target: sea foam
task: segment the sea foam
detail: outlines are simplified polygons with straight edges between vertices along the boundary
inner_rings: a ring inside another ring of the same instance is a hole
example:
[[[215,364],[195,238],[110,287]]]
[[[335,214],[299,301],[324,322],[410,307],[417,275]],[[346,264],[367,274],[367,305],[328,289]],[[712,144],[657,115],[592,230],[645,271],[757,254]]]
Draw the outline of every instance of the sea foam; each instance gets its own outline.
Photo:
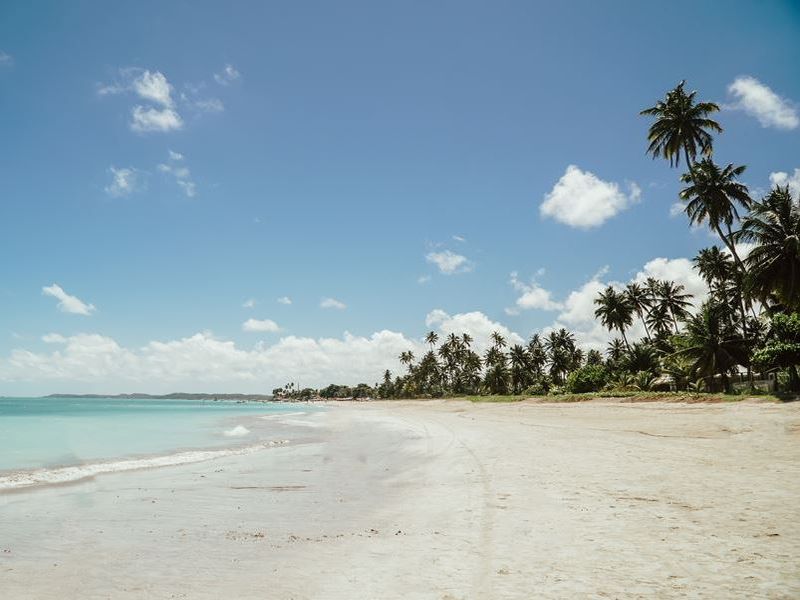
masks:
[[[156,467],[171,466],[200,462],[229,456],[248,455],[272,447],[289,443],[289,440],[278,440],[239,448],[218,450],[188,451],[152,457],[93,463],[83,465],[44,469],[0,475],[0,491],[18,489],[38,485],[68,483],[102,474],[113,473]]]

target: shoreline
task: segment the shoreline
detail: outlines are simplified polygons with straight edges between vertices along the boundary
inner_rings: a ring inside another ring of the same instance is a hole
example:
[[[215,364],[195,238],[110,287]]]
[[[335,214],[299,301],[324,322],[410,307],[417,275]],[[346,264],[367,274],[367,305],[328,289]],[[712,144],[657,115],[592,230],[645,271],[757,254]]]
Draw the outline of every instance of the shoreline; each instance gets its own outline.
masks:
[[[185,465],[102,475],[70,486],[48,486],[0,495],[0,586],[13,598],[219,598],[461,598],[666,597],[792,597],[800,594],[800,576],[794,559],[800,552],[800,520],[796,500],[800,491],[800,405],[753,402],[703,404],[657,403],[474,403],[448,400],[392,401],[365,403],[334,403],[308,443]]]

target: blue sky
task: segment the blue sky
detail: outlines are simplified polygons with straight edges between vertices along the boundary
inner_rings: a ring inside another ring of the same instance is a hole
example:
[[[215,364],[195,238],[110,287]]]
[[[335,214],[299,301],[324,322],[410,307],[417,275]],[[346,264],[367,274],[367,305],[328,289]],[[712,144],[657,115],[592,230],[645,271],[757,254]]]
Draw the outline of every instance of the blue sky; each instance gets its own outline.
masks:
[[[308,383],[374,381],[402,348],[415,346],[427,329],[469,329],[480,337],[496,326],[520,338],[558,323],[576,330],[585,345],[603,347],[605,334],[588,321],[586,303],[593,286],[649,274],[673,276],[702,295],[685,260],[713,241],[706,231],[691,231],[682,215],[669,216],[679,188],[677,171],[644,155],[647,120],[637,115],[682,78],[703,97],[726,106],[717,118],[726,129],[714,146],[717,161],[749,165],[744,180],[755,189],[768,190],[771,177],[800,182],[800,127],[796,122],[800,91],[800,9],[794,2],[717,3],[352,2],[280,3],[140,2],[121,6],[98,2],[4,3],[0,7],[0,243],[4,258],[0,271],[0,394],[76,391],[174,390],[267,391],[291,378]],[[345,306],[323,309],[327,297]]]

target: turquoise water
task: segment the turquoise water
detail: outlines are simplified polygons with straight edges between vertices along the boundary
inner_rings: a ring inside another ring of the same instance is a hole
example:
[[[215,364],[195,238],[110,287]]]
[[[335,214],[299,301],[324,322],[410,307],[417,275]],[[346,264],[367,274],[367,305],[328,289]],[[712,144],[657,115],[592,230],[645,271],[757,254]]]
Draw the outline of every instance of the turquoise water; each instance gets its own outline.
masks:
[[[298,405],[275,403],[240,403],[222,401],[90,398],[0,398],[0,472],[68,466],[135,456],[161,455],[189,448],[221,448],[261,441],[265,429],[248,425],[256,415],[278,415],[298,411]]]

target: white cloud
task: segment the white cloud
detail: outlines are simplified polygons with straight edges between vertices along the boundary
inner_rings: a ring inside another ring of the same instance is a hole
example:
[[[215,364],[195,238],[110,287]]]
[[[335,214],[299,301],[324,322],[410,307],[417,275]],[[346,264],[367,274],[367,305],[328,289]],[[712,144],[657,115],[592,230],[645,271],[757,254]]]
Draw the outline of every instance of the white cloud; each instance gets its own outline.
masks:
[[[160,172],[173,175],[177,184],[184,192],[189,197],[194,197],[196,194],[196,184],[192,179],[190,169],[183,164],[184,158],[182,154],[169,150],[169,158],[168,162],[159,164],[157,168]]]
[[[230,64],[226,64],[224,68],[221,72],[213,74],[215,81],[221,85],[227,85],[232,82],[239,79],[241,76],[238,70],[234,66]]]
[[[169,108],[173,107],[173,100],[171,96],[172,88],[164,75],[158,71],[152,72],[145,70],[137,77],[132,80],[132,90],[141,98],[161,105],[162,107]]]
[[[671,259],[660,257],[648,261],[641,270],[634,276],[633,281],[641,283],[645,282],[648,277],[664,280],[668,280],[685,286],[685,291],[694,295],[697,303],[705,299],[708,292],[707,287],[701,276],[693,267],[693,263],[688,258],[681,258]]]
[[[117,168],[112,166],[107,170],[111,174],[112,180],[104,189],[107,194],[113,197],[120,197],[129,195],[143,188],[143,178],[141,173],[137,170],[131,167],[127,168]]]
[[[9,66],[13,65],[13,57],[10,55],[0,50],[0,67],[5,66]]]
[[[425,275],[418,277],[417,282],[419,284],[425,284],[431,281],[431,276],[429,275]]]
[[[116,393],[134,389],[154,393],[162,393],[179,390],[193,392],[216,390],[252,392],[265,392],[290,380],[301,381],[303,386],[320,387],[332,382],[354,384],[360,382],[375,383],[387,367],[397,374],[403,369],[397,358],[402,351],[411,350],[419,354],[423,346],[399,333],[383,330],[366,337],[345,334],[340,338],[311,338],[288,336],[271,345],[260,343],[249,349],[238,347],[234,342],[220,339],[206,332],[170,341],[152,341],[142,347],[124,347],[112,338],[97,334],[80,334],[68,337],[52,352],[33,352],[22,348],[13,350],[7,358],[0,358],[0,381],[37,386],[36,393],[46,393],[50,391],[79,392],[90,390],[107,393]]]
[[[49,344],[62,344],[67,342],[67,338],[60,334],[54,333],[50,333],[42,336],[42,341]]]
[[[455,241],[463,243],[466,242],[466,238],[462,236],[458,235],[453,235],[452,238]]]
[[[251,318],[244,322],[242,326],[243,331],[252,332],[278,332],[280,329],[277,323],[269,319],[259,320]]]
[[[137,104],[132,110],[132,119],[130,126],[133,131],[141,133],[152,132],[164,132],[181,129],[183,126],[183,122],[179,114],[172,109],[168,108],[159,109],[151,107],[147,108]]]
[[[735,97],[736,102],[727,108],[739,109],[756,118],[763,127],[773,127],[779,129],[791,130],[797,128],[800,123],[800,117],[796,108],[790,101],[781,97],[770,88],[753,77],[747,76],[737,77],[728,87],[728,93]]]
[[[522,294],[517,299],[515,303],[515,307],[506,309],[506,313],[512,315],[519,314],[520,311],[525,310],[537,309],[544,310],[558,310],[562,308],[562,305],[554,300],[550,291],[542,287],[535,281],[528,283],[519,280],[517,272],[512,272],[510,282],[513,288]],[[540,274],[543,274],[543,270],[539,269]]]
[[[292,303],[292,299],[287,296],[282,296],[277,299],[277,302],[284,305],[291,305]]]
[[[490,336],[492,332],[497,331],[504,337],[509,344],[524,344],[523,338],[498,322],[493,321],[482,312],[476,311],[451,315],[441,309],[433,309],[426,317],[425,323],[428,328],[436,328],[443,337],[452,333],[459,335],[466,333],[473,337],[473,346],[476,351],[481,352],[485,351],[491,344]]]
[[[671,204],[669,211],[669,215],[671,218],[676,217],[684,212],[685,208],[685,204],[681,202],[675,202]]]
[[[342,310],[346,308],[346,304],[340,301],[333,298],[327,297],[329,298],[323,298],[320,304],[320,308]]]
[[[209,98],[193,101],[192,106],[200,112],[211,113],[217,113],[225,111],[224,103],[218,98]]]
[[[587,229],[597,226],[639,201],[641,190],[636,183],[628,183],[629,193],[623,193],[617,183],[604,181],[588,171],[583,171],[575,165],[569,165],[564,174],[545,197],[540,207],[540,214],[545,217],[550,217],[571,227]]]
[[[256,300],[252,298],[248,298],[242,305],[243,308],[249,308],[247,309],[253,308],[256,304]]]
[[[448,275],[468,272],[472,270],[473,264],[464,256],[448,250],[437,252],[431,252],[426,255],[427,262],[436,265],[439,270],[442,274]]]
[[[793,195],[800,195],[800,168],[795,168],[793,174],[791,174],[784,172],[774,172],[770,173],[769,178],[772,187],[781,186],[787,186],[788,184],[790,190]]]
[[[58,306],[61,311],[74,314],[79,314],[88,316],[95,311],[94,305],[85,303],[77,297],[68,294],[57,284],[55,283],[50,286],[46,286],[42,288],[42,294],[51,296],[59,300]]]

